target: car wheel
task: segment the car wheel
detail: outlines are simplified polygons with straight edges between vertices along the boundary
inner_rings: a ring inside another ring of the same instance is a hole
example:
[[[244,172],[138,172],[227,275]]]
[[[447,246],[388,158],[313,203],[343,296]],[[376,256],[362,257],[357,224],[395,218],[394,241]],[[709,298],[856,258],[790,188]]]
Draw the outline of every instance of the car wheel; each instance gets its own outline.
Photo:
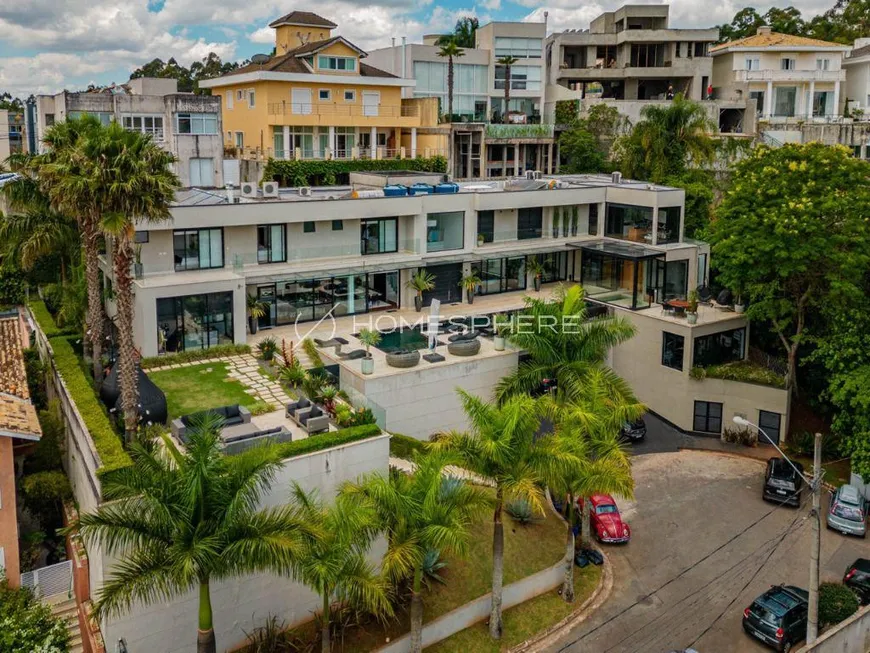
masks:
[[[787,641],[783,642],[782,647],[780,650],[783,653],[789,653],[790,650],[791,652],[792,646],[791,642]]]

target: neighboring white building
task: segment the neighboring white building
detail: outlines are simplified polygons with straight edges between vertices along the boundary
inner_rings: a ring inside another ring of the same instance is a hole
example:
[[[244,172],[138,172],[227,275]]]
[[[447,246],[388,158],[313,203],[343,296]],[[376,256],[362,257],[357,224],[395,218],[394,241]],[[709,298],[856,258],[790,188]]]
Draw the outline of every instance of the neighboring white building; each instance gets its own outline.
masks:
[[[846,72],[846,90],[845,94],[849,109],[859,108],[861,112],[861,117],[865,119],[870,118],[870,38],[861,38],[855,40],[853,48],[843,60],[842,65]]]
[[[113,120],[119,122],[126,128],[151,134],[156,142],[176,156],[175,170],[183,187],[221,188],[224,184],[222,120],[221,116],[220,97],[177,92],[177,80],[160,78],[136,78],[123,85],[100,91],[72,93],[65,91],[53,96],[43,95],[37,97],[37,143],[44,147],[41,143],[45,129],[53,123],[90,113],[106,124]]]
[[[736,100],[754,98],[760,115],[765,120],[797,119],[804,120],[828,120],[842,114],[842,91],[847,74],[841,63],[850,46],[803,37],[772,32],[770,27],[762,26],[755,35],[712,47],[714,95],[718,98]]]

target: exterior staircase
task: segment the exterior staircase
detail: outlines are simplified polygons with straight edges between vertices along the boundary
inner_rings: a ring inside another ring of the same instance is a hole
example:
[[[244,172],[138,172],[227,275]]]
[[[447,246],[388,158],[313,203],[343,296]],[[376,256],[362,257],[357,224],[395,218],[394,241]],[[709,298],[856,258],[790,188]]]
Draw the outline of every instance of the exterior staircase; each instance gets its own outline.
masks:
[[[69,647],[69,653],[83,653],[84,651],[78,616],[78,610],[75,598],[67,598],[66,595],[63,594],[43,599],[50,607],[53,615],[63,620],[66,624],[70,636]]]

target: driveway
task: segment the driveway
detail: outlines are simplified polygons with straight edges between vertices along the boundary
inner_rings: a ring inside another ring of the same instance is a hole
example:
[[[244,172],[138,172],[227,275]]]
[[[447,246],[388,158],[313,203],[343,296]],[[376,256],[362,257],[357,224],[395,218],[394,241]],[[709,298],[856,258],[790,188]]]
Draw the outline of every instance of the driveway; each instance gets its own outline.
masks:
[[[590,653],[658,653],[691,646],[701,653],[738,653],[768,650],[741,632],[742,610],[771,584],[786,582],[807,588],[811,527],[806,517],[808,511],[777,507],[761,500],[763,462],[697,451],[667,451],[671,446],[657,446],[654,441],[641,447],[665,451],[643,455],[639,448],[633,462],[636,485],[636,503],[623,503],[622,512],[632,526],[632,541],[626,546],[606,546],[614,569],[614,589],[607,602],[595,614],[551,650]],[[830,532],[822,526],[821,580],[841,580],[846,566],[858,557],[870,557],[870,543]],[[823,511],[827,505],[827,497],[822,500]]]

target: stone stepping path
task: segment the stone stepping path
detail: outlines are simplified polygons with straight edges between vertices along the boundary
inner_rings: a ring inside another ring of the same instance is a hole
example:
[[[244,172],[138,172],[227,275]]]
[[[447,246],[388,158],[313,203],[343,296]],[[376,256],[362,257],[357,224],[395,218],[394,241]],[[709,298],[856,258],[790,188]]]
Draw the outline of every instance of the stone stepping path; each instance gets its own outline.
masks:
[[[495,487],[495,483],[491,479],[480,476],[464,468],[453,466],[446,466],[443,471],[443,476],[450,476],[464,480],[476,485]],[[389,456],[389,466],[405,474],[413,474],[416,466],[413,462],[400,458]]]

